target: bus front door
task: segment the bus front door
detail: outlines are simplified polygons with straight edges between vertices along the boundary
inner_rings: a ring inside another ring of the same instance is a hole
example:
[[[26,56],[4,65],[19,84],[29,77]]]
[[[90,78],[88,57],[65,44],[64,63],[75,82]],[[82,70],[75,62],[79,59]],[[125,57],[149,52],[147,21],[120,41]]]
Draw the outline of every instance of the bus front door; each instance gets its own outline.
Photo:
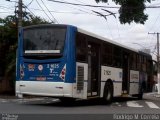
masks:
[[[100,93],[98,93],[99,87],[98,88],[99,84],[99,75],[100,71],[98,70],[100,70],[99,57],[100,54],[99,47],[98,45],[91,43],[89,43],[88,46],[88,90],[87,88],[88,97],[91,96],[96,96]]]

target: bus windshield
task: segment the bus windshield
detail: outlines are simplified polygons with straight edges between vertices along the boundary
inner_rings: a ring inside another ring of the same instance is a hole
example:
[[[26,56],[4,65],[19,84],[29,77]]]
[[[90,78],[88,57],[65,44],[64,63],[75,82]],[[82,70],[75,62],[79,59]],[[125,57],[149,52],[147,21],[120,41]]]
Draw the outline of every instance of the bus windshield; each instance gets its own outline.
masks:
[[[23,34],[23,43],[24,55],[35,55],[39,54],[44,55],[50,54],[51,55],[58,54],[62,54],[64,46],[65,36],[66,32],[66,28],[58,27],[35,27],[37,28],[32,28],[24,29]]]

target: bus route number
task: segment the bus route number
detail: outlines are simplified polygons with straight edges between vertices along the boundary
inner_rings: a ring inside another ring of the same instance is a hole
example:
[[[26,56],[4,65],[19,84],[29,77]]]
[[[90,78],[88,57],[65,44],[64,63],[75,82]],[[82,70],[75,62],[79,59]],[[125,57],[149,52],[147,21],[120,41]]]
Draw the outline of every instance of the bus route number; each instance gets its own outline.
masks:
[[[59,64],[49,64],[48,63],[47,68],[53,68],[51,69],[59,68]]]
[[[59,64],[48,64],[47,69],[48,67],[50,69],[50,73],[54,73],[54,69],[55,69],[59,68]]]
[[[107,70],[104,70],[104,75],[111,75],[111,71]]]

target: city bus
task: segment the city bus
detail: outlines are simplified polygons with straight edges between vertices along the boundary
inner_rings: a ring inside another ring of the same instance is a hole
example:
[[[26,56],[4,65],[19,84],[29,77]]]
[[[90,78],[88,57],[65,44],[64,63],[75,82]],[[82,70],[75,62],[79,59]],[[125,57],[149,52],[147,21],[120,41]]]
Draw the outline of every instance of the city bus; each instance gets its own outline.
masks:
[[[49,97],[58,98],[62,101],[81,99],[102,98],[108,103],[112,102],[113,97],[119,97],[134,96],[142,100],[143,93],[147,87],[147,83],[152,81],[152,65],[153,67],[151,55],[123,45],[119,43],[97,35],[84,30],[75,26],[70,25],[56,24],[44,24],[42,25],[34,25],[22,28],[20,31],[19,36],[16,69],[16,95],[19,97],[23,97],[23,95],[43,96]]]

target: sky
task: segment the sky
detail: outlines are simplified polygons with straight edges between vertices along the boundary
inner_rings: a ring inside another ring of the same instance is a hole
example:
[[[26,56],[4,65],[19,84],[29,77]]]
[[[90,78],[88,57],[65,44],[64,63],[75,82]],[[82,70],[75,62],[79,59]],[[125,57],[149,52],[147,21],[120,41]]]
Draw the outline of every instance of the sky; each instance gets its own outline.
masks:
[[[149,16],[147,21],[146,21],[144,25],[140,24],[133,23],[129,24],[120,24],[118,17],[119,17],[118,10],[117,8],[104,8],[112,12],[116,13],[116,18],[113,16],[107,16],[107,20],[106,20],[102,17],[99,16],[95,13],[93,11],[101,12],[103,14],[108,14],[104,11],[100,9],[102,8],[83,7],[58,3],[53,2],[48,0],[23,0],[23,4],[28,7],[27,11],[29,10],[28,9],[35,15],[45,19],[49,21],[53,20],[54,21],[58,21],[58,23],[63,24],[68,24],[77,26],[83,29],[101,36],[105,37],[122,44],[135,49],[151,49],[151,55],[152,53],[154,59],[156,59],[155,55],[157,50],[156,48],[157,36],[152,34],[148,34],[148,32],[150,32],[154,33],[160,32],[160,8],[146,8],[145,13]],[[0,17],[4,18],[8,15],[14,15],[15,6],[17,6],[17,1],[19,0],[9,0],[13,2],[9,2],[5,0],[0,0]],[[62,1],[81,4],[97,5],[108,6],[118,6],[111,0],[107,3],[96,3],[95,0],[60,0],[58,1]],[[160,4],[160,0],[153,0],[151,1],[153,2],[145,4],[148,6],[159,6]],[[52,11],[51,14],[46,10]],[[38,4],[39,2],[40,6]]]

